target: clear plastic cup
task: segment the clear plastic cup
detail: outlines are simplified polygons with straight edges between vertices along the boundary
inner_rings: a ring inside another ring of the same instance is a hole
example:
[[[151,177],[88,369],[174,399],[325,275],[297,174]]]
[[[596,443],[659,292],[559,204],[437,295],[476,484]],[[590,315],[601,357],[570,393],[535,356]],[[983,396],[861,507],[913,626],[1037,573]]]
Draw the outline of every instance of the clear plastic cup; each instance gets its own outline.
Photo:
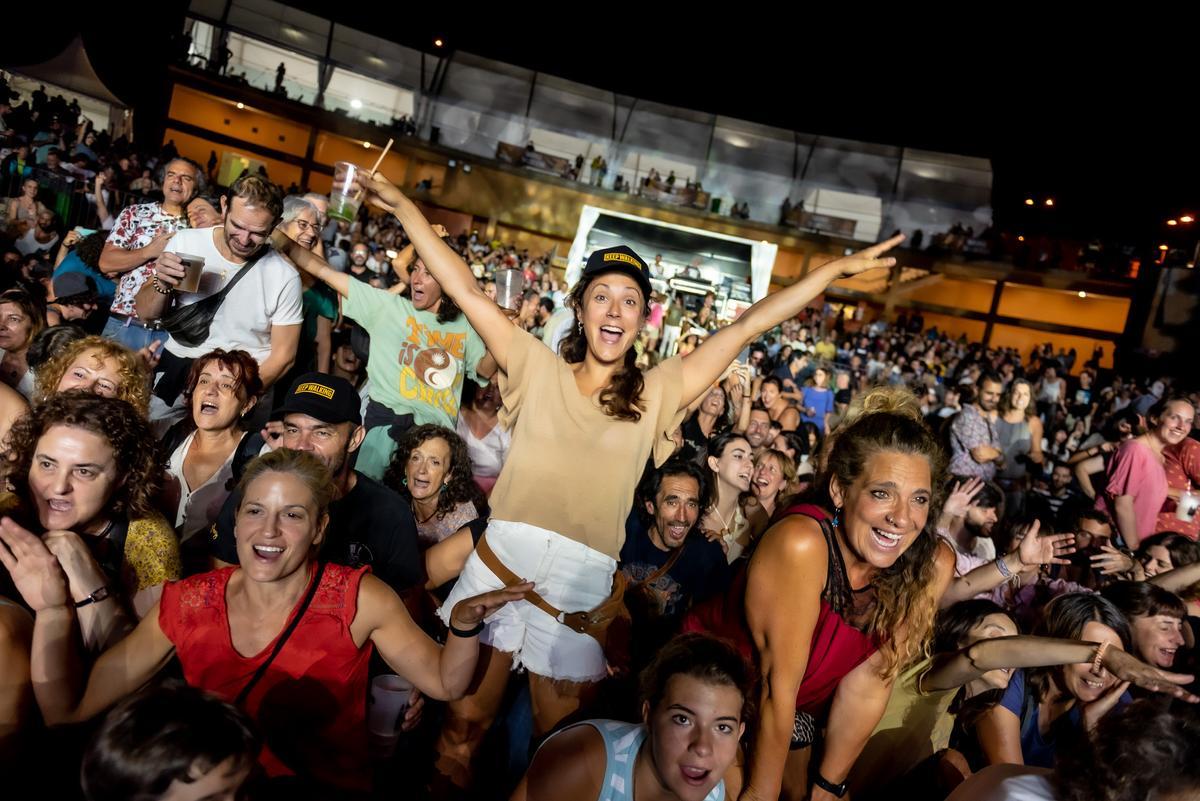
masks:
[[[521,296],[525,288],[525,278],[523,272],[513,269],[497,270],[495,274],[496,292],[496,303],[502,308],[512,311],[519,311]]]
[[[356,218],[361,204],[354,182],[361,169],[355,165],[348,162],[337,162],[335,166],[333,187],[330,193],[330,198],[327,216],[336,219],[352,223]]]

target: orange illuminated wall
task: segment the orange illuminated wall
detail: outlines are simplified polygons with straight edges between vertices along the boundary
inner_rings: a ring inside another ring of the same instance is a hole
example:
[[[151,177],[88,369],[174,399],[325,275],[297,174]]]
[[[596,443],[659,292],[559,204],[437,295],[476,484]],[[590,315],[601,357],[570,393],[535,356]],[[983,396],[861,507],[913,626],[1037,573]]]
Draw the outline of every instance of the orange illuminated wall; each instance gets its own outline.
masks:
[[[386,137],[381,141],[371,143],[371,148],[363,147],[363,140],[355,140],[322,131],[317,133],[313,161],[331,167],[339,161],[350,162],[366,169],[371,167],[379,156],[380,150],[386,143]],[[390,150],[379,169],[382,174],[394,183],[403,181],[408,165],[409,158]]]
[[[496,235],[503,243],[515,246],[519,250],[528,249],[533,255],[544,255],[549,253],[557,246],[557,255],[565,257],[571,246],[571,241],[563,240],[532,233],[521,229],[512,228],[502,225],[496,225]]]
[[[1118,333],[1123,332],[1130,305],[1130,299],[1089,294],[1081,299],[1076,292],[1006,284],[1003,290],[998,311],[1000,315],[1035,321],[1055,323]]]
[[[778,249],[772,272],[772,279],[796,280],[800,277],[805,255],[804,251]]]
[[[174,87],[169,115],[172,119],[239,139],[263,147],[301,157],[306,154],[310,127],[248,107],[238,110],[235,103],[182,86]]]
[[[921,302],[954,308],[987,313],[990,309],[996,282],[989,280],[979,280],[973,281],[945,278],[939,281],[904,293],[901,297],[906,301]]]
[[[1026,361],[1032,349],[1050,341],[1057,352],[1060,347],[1067,351],[1075,347],[1077,354],[1075,372],[1079,371],[1084,363],[1090,360],[1094,347],[1103,347],[1104,357],[1100,363],[1102,367],[1111,368],[1114,343],[1108,340],[1042,331],[1014,326],[996,324],[994,327],[990,343],[992,347],[1015,347]]]
[[[292,183],[300,184],[302,171],[300,167],[264,156],[247,147],[230,147],[199,137],[168,128],[164,135],[164,141],[173,140],[180,154],[206,166],[211,151],[216,151],[219,162],[226,153],[238,153],[263,162],[272,181],[286,186]]]
[[[929,312],[921,311],[926,329],[936,326],[940,332],[956,339],[965,334],[970,341],[977,342],[982,341],[986,325],[982,321]],[[902,310],[898,308],[896,312],[905,311],[911,316],[912,310]]]

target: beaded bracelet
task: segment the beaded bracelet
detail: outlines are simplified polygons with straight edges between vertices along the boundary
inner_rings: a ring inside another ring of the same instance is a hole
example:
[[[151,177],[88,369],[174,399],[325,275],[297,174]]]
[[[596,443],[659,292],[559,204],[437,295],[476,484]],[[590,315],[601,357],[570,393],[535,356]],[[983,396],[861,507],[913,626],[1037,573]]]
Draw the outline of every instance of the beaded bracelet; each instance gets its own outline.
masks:
[[[173,288],[164,286],[159,280],[158,276],[156,274],[152,279],[152,289],[157,293],[161,295],[170,295],[174,290]]]

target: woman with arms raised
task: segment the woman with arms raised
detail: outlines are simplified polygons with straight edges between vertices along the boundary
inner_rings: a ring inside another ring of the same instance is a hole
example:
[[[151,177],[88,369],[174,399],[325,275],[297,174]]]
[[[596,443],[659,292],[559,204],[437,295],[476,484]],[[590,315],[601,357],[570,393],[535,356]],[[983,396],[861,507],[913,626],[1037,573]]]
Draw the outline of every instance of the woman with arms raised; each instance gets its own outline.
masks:
[[[512,449],[494,488],[492,521],[442,611],[443,620],[458,598],[505,584],[504,577],[521,576],[533,581],[537,592],[490,619],[483,640],[493,648],[483,659],[471,696],[452,706],[439,745],[439,771],[461,787],[470,783],[470,760],[496,712],[513,665],[524,665],[530,676],[536,734],[544,734],[579,707],[608,669],[599,641],[558,621],[551,610],[571,613],[594,610],[610,597],[627,514],[632,504],[640,466],[651,457],[660,465],[674,449],[670,436],[691,403],[710,388],[742,349],[763,333],[793,315],[836,278],[895,263],[881,254],[902,241],[899,237],[818,268],[787,289],[763,299],[684,358],[668,359],[646,373],[637,368],[633,345],[646,320],[651,289],[648,265],[631,250],[622,246],[593,252],[568,301],[577,318],[558,355],[517,327],[479,287],[469,268],[438,236],[413,203],[383,177],[362,176],[367,200],[395,214],[432,276],[478,331],[501,370],[502,422],[513,431]]]

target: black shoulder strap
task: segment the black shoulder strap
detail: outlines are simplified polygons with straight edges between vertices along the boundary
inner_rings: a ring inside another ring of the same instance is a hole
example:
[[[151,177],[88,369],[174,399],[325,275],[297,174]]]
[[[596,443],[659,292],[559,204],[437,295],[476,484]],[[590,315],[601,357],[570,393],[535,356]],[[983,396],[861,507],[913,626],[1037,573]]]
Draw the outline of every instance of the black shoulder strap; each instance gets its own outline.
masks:
[[[271,653],[255,672],[248,682],[239,693],[234,702],[235,706],[241,707],[254,687],[263,677],[270,666],[300,622],[310,605],[321,582],[325,568],[325,562],[318,562],[316,574],[296,613],[277,641]]]

